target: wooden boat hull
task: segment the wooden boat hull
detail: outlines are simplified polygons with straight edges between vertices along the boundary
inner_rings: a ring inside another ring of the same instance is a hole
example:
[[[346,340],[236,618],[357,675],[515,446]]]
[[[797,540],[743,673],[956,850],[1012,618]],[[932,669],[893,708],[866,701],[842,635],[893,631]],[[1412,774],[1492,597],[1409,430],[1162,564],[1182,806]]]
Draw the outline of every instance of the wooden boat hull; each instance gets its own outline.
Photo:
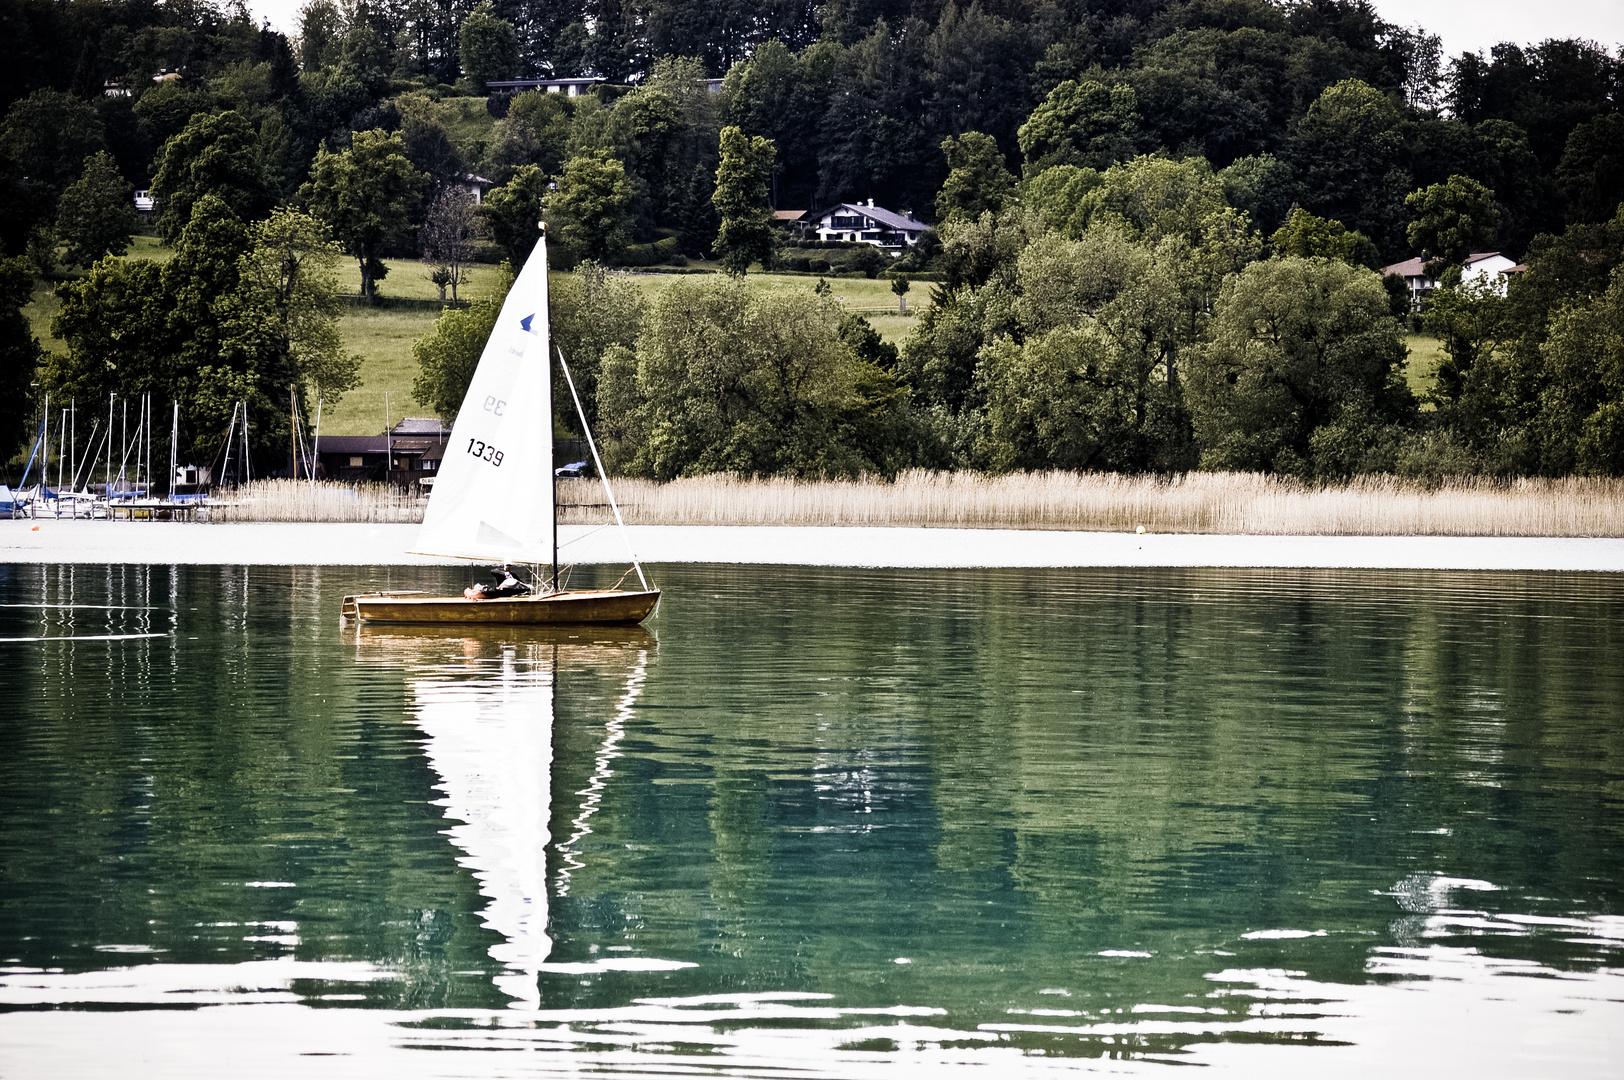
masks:
[[[659,591],[582,590],[542,595],[472,601],[463,597],[433,597],[386,595],[345,597],[343,614],[366,622],[412,624],[465,625],[545,625],[600,624],[635,625],[650,616],[661,595]]]

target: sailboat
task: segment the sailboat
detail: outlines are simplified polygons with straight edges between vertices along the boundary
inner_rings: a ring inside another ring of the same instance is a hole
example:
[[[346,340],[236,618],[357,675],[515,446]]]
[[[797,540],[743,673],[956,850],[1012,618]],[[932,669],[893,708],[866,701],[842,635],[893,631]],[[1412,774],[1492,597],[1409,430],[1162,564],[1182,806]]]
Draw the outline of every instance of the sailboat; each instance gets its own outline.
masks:
[[[454,423],[413,553],[466,558],[501,564],[552,565],[552,575],[527,595],[478,600],[397,592],[345,596],[342,615],[370,622],[458,624],[637,624],[653,612],[661,593],[649,585],[635,554],[628,550],[642,589],[565,590],[559,587],[557,522],[553,465],[552,392],[546,239],[544,230],[504,303]],[[561,351],[557,352],[611,509],[624,537],[624,525]]]

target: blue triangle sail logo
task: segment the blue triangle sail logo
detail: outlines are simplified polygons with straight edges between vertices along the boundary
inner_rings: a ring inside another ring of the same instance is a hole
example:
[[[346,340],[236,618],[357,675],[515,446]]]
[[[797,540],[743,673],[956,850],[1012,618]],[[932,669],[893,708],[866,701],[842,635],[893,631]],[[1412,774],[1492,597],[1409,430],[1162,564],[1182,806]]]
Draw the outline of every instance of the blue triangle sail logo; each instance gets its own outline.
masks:
[[[520,325],[524,332],[533,334],[537,332],[532,327],[532,322],[536,315],[533,313],[519,320]]]

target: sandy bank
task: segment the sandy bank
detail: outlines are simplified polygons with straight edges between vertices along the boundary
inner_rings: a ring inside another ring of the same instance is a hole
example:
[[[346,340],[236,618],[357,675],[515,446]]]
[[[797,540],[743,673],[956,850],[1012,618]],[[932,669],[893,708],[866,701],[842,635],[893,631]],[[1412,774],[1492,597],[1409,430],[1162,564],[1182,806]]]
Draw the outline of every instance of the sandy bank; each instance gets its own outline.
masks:
[[[1004,567],[1220,567],[1624,571],[1624,538],[1379,537],[1168,535],[1117,533],[956,529],[808,527],[638,526],[629,529],[631,541],[643,561],[933,568]],[[328,565],[434,565],[460,562],[406,554],[416,535],[416,525],[267,523],[215,524],[44,520],[0,522],[0,563],[94,563]],[[576,563],[624,563],[625,545],[614,529],[563,526],[561,559]]]

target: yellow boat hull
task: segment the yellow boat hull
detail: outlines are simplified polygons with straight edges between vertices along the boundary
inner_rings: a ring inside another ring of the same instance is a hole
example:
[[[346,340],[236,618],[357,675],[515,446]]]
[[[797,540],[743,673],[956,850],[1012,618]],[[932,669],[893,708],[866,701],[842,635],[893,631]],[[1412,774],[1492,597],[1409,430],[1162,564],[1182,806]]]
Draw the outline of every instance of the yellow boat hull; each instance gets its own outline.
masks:
[[[383,594],[344,597],[343,614],[363,622],[450,625],[546,625],[601,624],[635,625],[650,616],[661,595],[659,591],[582,590],[541,595],[471,601],[463,597],[430,597]]]

